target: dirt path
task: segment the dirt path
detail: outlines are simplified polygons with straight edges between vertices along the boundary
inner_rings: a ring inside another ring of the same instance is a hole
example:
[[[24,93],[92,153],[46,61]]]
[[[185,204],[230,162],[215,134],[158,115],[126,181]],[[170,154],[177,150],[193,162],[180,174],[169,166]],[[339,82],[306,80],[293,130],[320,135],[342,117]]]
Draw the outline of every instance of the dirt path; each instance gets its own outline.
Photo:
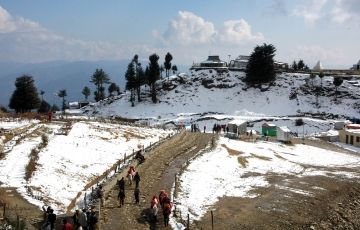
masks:
[[[136,206],[133,193],[134,189],[134,184],[130,186],[126,184],[125,189],[126,195],[124,207],[119,207],[119,203],[117,199],[118,190],[115,184],[117,180],[126,174],[119,174],[117,178],[114,178],[105,185],[105,203],[101,210],[100,225],[101,229],[163,229],[163,223],[160,209],[157,223],[149,223],[148,216],[148,211],[150,204],[151,197],[158,194],[160,189],[164,189],[169,192],[174,181],[176,173],[180,171],[181,167],[186,160],[197,154],[201,150],[211,143],[212,138],[212,134],[192,133],[183,131],[168,141],[159,146],[146,155],[146,162],[136,167],[141,177],[140,188],[140,204]]]
[[[19,216],[20,220],[25,220],[27,224],[26,228],[30,230],[35,229],[39,229],[30,224],[40,223],[43,218],[43,214],[41,210],[35,205],[31,204],[18,193],[15,188],[7,187],[0,187],[0,204],[5,203],[6,205],[5,214],[6,218],[12,222],[16,224],[17,216]],[[0,217],[4,216],[3,215],[3,206],[1,206],[1,212]]]

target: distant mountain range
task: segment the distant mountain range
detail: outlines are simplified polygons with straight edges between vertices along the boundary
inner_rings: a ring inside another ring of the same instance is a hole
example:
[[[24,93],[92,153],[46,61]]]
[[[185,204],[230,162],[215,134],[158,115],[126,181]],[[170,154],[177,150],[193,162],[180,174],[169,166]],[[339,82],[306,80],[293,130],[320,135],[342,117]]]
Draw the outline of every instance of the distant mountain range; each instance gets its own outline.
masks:
[[[23,74],[27,74],[33,76],[37,87],[39,91],[41,90],[45,91],[44,99],[51,104],[60,104],[60,98],[55,95],[60,89],[66,89],[68,94],[67,101],[74,101],[83,99],[84,97],[81,93],[84,86],[90,87],[92,91],[90,98],[93,101],[93,95],[94,85],[89,81],[96,68],[102,68],[108,74],[112,81],[119,85],[122,91],[125,85],[125,80],[124,75],[128,64],[130,60],[104,60],[100,61],[77,61],[75,62],[59,61],[48,62],[32,64],[14,63],[0,63],[0,105],[8,106],[11,95],[15,88],[15,79]],[[186,67],[177,66],[179,70],[186,70]]]

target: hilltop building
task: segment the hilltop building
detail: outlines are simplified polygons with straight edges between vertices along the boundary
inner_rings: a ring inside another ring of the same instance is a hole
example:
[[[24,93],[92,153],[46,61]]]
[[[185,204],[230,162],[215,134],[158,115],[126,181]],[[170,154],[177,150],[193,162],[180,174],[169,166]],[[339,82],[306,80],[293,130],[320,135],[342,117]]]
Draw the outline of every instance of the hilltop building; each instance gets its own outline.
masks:
[[[208,59],[200,63],[194,63],[191,69],[199,70],[200,69],[220,69],[227,70],[228,68],[227,64],[224,60],[223,62],[218,55],[212,55],[207,57],[209,58]]]
[[[235,60],[231,60],[229,64],[229,69],[232,70],[244,71],[246,68],[250,58],[250,56],[244,55],[239,55]],[[284,62],[274,61],[274,66],[276,70],[284,70],[288,69],[288,64]]]
[[[249,60],[250,56],[243,55],[239,55],[235,60],[231,60],[229,64],[229,68],[231,69],[240,70],[245,70]]]
[[[218,55],[210,55],[212,56],[208,56],[208,59],[200,63],[194,63],[190,69],[197,70],[204,69],[229,70],[245,71],[247,65],[249,61],[250,56],[244,55],[239,55],[235,60],[231,60],[228,65],[228,63],[224,61],[222,61]],[[274,61],[274,65],[276,70],[284,70],[288,69],[288,64],[284,62]]]

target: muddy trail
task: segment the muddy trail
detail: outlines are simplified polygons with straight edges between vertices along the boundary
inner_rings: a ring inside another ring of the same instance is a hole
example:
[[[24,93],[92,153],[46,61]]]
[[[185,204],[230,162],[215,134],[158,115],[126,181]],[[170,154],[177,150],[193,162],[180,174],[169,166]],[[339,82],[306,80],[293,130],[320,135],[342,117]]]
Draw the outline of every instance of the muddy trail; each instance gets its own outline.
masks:
[[[124,206],[120,207],[117,197],[119,191],[116,185],[116,180],[125,175],[127,170],[108,181],[104,187],[105,191],[105,200],[100,213],[100,228],[103,229],[164,229],[164,227],[161,208],[159,210],[157,223],[152,223],[149,219],[150,200],[153,195],[158,195],[160,189],[164,189],[169,193],[172,185],[175,180],[175,174],[181,170],[181,166],[189,159],[211,144],[213,138],[213,134],[192,133],[183,131],[164,143],[154,149],[150,152],[146,154],[146,160],[143,164],[135,166],[141,177],[140,186],[140,204],[136,205],[134,195],[135,182],[130,186],[126,180],[125,191],[126,197]]]

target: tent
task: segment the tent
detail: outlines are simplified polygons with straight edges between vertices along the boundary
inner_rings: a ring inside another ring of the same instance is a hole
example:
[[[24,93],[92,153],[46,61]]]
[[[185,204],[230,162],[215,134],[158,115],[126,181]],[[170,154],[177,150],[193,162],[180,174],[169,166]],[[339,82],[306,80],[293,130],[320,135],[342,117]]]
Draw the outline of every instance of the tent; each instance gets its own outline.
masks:
[[[319,71],[324,69],[321,62],[319,60],[317,63],[313,68],[313,70]]]

